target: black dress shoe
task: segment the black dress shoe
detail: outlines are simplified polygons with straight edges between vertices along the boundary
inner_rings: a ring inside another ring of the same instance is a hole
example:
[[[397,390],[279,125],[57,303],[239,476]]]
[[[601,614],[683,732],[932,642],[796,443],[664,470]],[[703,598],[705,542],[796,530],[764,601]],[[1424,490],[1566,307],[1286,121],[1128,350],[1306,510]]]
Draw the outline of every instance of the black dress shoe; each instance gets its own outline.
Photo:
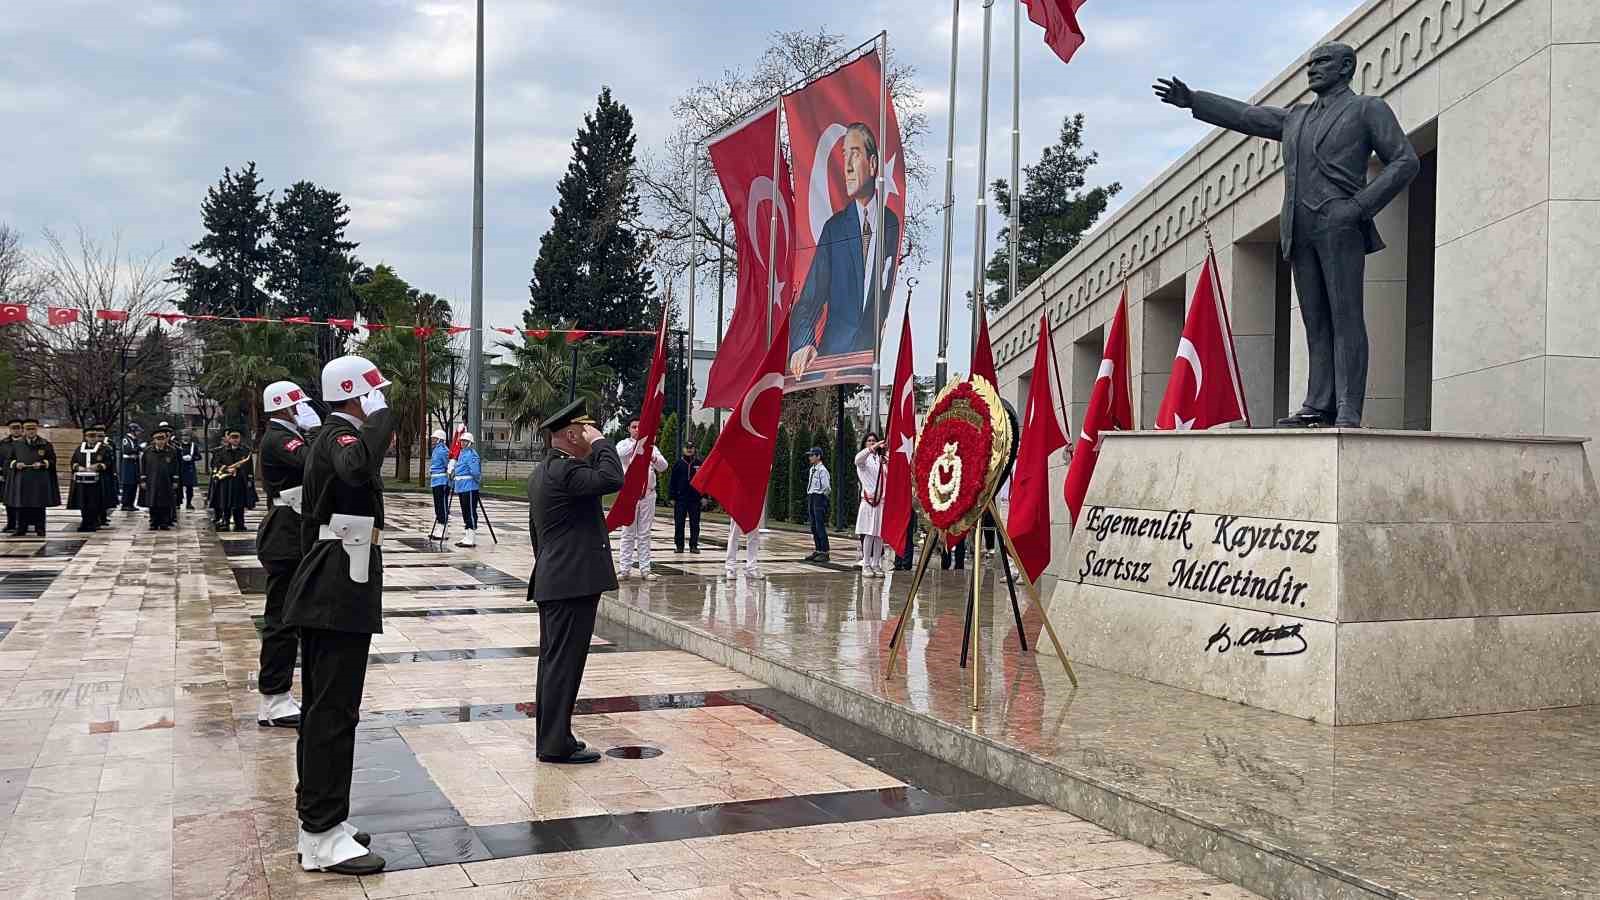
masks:
[[[355,841],[364,847],[370,847],[371,841],[371,835],[363,831],[357,831],[352,836]],[[301,854],[297,853],[297,862],[300,862],[303,858]]]
[[[301,715],[292,715],[269,720],[258,719],[258,727],[300,728],[301,723]]]
[[[1322,427],[1332,424],[1331,418],[1325,414],[1309,410],[1303,410],[1277,420],[1276,427],[1283,428],[1309,428]]]
[[[561,757],[541,755],[537,757],[539,762],[558,764],[587,764],[599,762],[602,758],[600,753],[594,750],[582,749]]]

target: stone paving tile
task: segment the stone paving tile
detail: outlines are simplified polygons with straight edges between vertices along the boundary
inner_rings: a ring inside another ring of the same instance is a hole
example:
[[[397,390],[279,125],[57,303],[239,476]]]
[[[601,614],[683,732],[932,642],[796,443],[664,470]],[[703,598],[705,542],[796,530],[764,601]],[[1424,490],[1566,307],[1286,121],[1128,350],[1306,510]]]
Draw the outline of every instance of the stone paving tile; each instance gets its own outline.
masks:
[[[57,570],[25,605],[0,638],[0,896],[106,898],[670,897],[1107,896],[1125,888],[1183,892],[1215,882],[1061,812],[970,792],[982,780],[878,749],[884,739],[834,729],[820,713],[750,704],[763,684],[697,657],[632,638],[591,656],[582,697],[608,703],[578,717],[575,727],[598,748],[640,744],[667,751],[654,759],[609,759],[594,767],[562,769],[532,759],[533,722],[524,714],[423,724],[364,723],[359,739],[353,818],[407,829],[374,829],[374,844],[396,870],[361,880],[304,872],[295,861],[294,733],[254,725],[258,595],[241,593],[238,571],[252,567],[247,535],[216,538],[195,511],[173,532],[152,535],[135,516],[85,541],[0,543],[0,574]],[[420,499],[396,496],[392,610],[448,614],[392,617],[373,652],[402,654],[538,646],[537,618],[525,602],[526,534],[506,528],[499,549],[434,552],[419,538],[429,512]],[[532,700],[536,659],[513,655],[500,658],[377,662],[369,666],[365,711],[511,709]],[[659,552],[665,537],[658,520],[656,538],[663,588],[703,596],[721,556],[710,549],[696,558]],[[771,542],[779,578],[850,578],[800,561],[805,538],[785,535]],[[938,812],[944,796],[904,787],[899,772],[977,806]],[[517,522],[518,507],[490,500],[495,521]],[[608,698],[645,698],[661,708],[617,706]],[[460,615],[463,608],[505,608],[505,613]]]

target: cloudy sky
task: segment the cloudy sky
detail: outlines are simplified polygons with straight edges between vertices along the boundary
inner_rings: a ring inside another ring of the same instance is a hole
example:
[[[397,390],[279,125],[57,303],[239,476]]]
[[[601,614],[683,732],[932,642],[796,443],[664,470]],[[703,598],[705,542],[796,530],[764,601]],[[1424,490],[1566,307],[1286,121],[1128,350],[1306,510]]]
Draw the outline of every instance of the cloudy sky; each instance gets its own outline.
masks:
[[[255,160],[269,187],[280,189],[302,178],[343,192],[352,209],[351,233],[367,263],[388,262],[416,286],[451,298],[465,321],[470,286],[473,0],[258,0],[176,3],[87,0],[10,0],[0,23],[0,118],[5,128],[0,218],[37,246],[41,229],[69,230],[80,224],[103,239],[120,234],[124,248],[171,259],[200,236],[199,203],[224,166]],[[670,103],[698,80],[753,66],[774,30],[825,28],[863,39],[886,27],[898,58],[915,65],[930,127],[920,150],[938,168],[925,191],[940,193],[948,103],[949,3],[945,0],[586,0],[487,0],[485,322],[518,325],[532,265],[575,130],[605,84],[634,114],[641,149],[658,148],[672,127]],[[1088,144],[1102,156],[1095,182],[1121,181],[1127,198],[1206,133],[1204,128],[1149,96],[1153,76],[1175,72],[1197,86],[1245,96],[1284,69],[1355,6],[1354,0],[1209,0],[1092,0],[1080,14],[1089,42],[1068,68],[1043,47],[1042,31],[1023,19],[1022,161],[1033,162],[1068,113],[1085,112]],[[979,0],[963,0],[958,94],[954,295],[970,286],[982,13]],[[989,176],[1006,175],[1010,165],[1011,2],[995,3]],[[915,292],[917,370],[933,370],[938,271],[935,247]],[[715,300],[702,295],[696,336],[711,338]],[[963,315],[952,316],[952,348],[969,341]]]

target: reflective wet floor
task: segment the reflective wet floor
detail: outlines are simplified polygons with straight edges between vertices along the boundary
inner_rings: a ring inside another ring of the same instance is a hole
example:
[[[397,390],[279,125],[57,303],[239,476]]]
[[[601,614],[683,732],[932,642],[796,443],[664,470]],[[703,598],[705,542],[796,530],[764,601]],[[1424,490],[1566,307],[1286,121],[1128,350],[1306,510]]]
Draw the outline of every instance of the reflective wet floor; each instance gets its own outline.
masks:
[[[114,527],[81,541],[64,511],[53,511],[48,538],[0,541],[0,897],[181,897],[1065,897],[1234,898],[1254,895],[795,699],[738,672],[607,622],[598,628],[574,723],[577,735],[608,755],[597,766],[565,767],[536,763],[532,743],[538,625],[524,598],[528,564],[524,510],[492,501],[489,511],[504,544],[444,552],[426,543],[423,499],[398,497],[386,552],[385,634],[374,638],[358,739],[351,822],[372,834],[391,871],[364,880],[303,872],[295,861],[294,732],[257,727],[254,685],[263,584],[249,534],[212,534],[204,512],[181,513],[177,531],[151,533],[142,515],[113,513]],[[715,525],[701,555],[676,555],[658,523],[656,555],[665,578],[649,589],[697,603],[713,589],[722,564]],[[804,537],[784,535],[768,544],[774,583],[857,585],[847,565],[803,565]],[[822,615],[810,627],[837,627]]]

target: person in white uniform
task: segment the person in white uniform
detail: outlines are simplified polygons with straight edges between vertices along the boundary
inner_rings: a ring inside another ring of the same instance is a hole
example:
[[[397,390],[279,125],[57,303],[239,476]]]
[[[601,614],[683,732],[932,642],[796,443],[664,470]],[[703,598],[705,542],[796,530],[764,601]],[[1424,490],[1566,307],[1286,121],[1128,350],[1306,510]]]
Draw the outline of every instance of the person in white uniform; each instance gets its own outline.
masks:
[[[763,501],[763,514],[755,530],[745,533],[730,516],[729,523],[730,532],[726,550],[725,576],[730,579],[736,578],[739,571],[739,552],[740,538],[744,537],[745,551],[744,574],[751,580],[763,579],[765,575],[760,568],[761,529],[765,524],[765,514]]]
[[[651,549],[650,536],[654,518],[657,498],[656,483],[658,474],[667,471],[669,464],[658,448],[651,445],[652,458],[646,474],[646,488],[637,503],[633,523],[622,528],[619,577],[627,579],[636,568],[640,578],[655,581],[658,577],[651,569]],[[645,443],[640,437],[640,420],[635,416],[628,423],[629,436],[618,444],[617,448],[624,471],[628,469],[637,453],[642,452]]]
[[[885,448],[876,434],[870,432],[864,437],[861,448],[854,458],[860,493],[855,529],[860,545],[861,554],[859,565],[865,577],[883,577],[882,563],[884,543],[882,536],[883,498],[886,471]]]

